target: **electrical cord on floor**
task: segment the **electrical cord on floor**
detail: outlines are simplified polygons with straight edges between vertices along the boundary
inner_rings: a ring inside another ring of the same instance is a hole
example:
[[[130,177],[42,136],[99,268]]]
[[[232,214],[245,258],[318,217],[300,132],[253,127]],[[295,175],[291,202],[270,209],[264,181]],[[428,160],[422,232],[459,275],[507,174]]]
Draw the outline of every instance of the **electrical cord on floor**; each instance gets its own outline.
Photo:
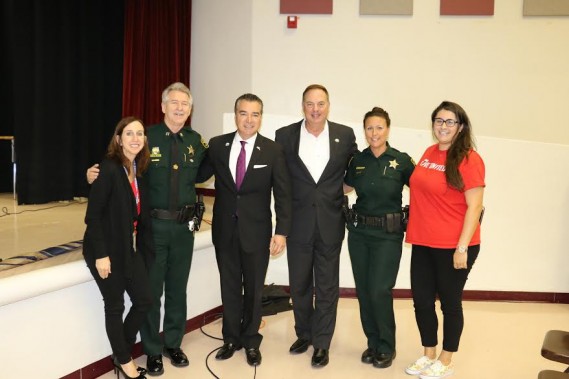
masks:
[[[66,204],[53,205],[53,206],[43,208],[35,209],[30,209],[24,210],[17,212],[9,212],[8,207],[2,207],[0,217],[5,217],[11,215],[16,215],[21,214],[27,212],[36,212],[55,208],[64,207],[71,206],[69,205],[84,204],[88,202],[86,201],[79,201],[73,200]]]
[[[203,322],[201,327],[200,325],[200,331],[205,335],[213,339],[223,341],[223,338],[213,336],[207,333],[203,330],[203,326],[210,323],[206,321],[211,318],[214,318],[213,322],[214,321],[222,318],[222,313],[218,313],[204,317]],[[205,363],[207,369],[213,377],[217,379],[222,379],[216,375],[209,366],[208,361],[209,357],[214,353],[222,348],[223,345],[218,347],[213,350],[206,356]],[[256,370],[257,366],[253,366],[254,368],[254,374],[253,379],[257,378],[256,377]],[[264,325],[264,321],[262,321],[261,329]]]

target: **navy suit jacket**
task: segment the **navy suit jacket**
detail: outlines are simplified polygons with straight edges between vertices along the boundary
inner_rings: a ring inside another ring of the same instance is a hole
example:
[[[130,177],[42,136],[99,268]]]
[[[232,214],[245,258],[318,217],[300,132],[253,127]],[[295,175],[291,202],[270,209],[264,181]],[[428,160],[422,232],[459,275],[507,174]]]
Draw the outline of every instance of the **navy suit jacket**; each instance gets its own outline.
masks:
[[[302,121],[277,129],[275,141],[283,147],[292,182],[293,194],[293,209],[292,228],[288,238],[291,242],[302,243],[308,243],[314,234],[316,223],[318,224],[320,235],[326,243],[336,243],[343,241],[345,230],[345,223],[341,208],[343,197],[343,180],[349,160],[357,150],[353,129],[347,126],[328,121],[330,145],[330,158],[319,180],[316,183],[299,155],[300,130]]]

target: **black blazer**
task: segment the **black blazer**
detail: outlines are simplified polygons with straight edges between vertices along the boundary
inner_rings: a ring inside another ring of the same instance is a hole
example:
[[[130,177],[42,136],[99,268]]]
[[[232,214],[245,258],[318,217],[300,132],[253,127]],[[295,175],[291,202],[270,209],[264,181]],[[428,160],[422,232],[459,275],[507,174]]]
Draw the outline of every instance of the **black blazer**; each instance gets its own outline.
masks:
[[[344,218],[341,209],[343,198],[343,179],[349,160],[357,150],[353,129],[347,126],[328,121],[330,145],[330,158],[320,178],[316,183],[299,155],[300,130],[302,121],[277,129],[275,141],[283,147],[292,182],[293,194],[293,219],[292,228],[288,239],[293,242],[302,243],[308,243],[313,235],[316,222],[318,222],[320,235],[326,243],[336,243],[343,241],[345,230]]]
[[[291,220],[291,191],[290,178],[287,168],[282,148],[272,140],[257,134],[253,150],[242,185],[238,192],[229,167],[229,158],[231,148],[236,132],[213,137],[209,142],[208,157],[203,165],[208,165],[211,171],[215,176],[215,185],[216,195],[213,209],[212,232],[212,237],[214,245],[219,248],[229,248],[230,240],[229,235],[235,226],[237,217],[238,231],[243,248],[247,251],[268,251],[272,232],[271,189],[274,193],[276,220],[275,234],[287,236],[290,232]]]
[[[83,254],[87,264],[94,265],[96,259],[109,256],[111,263],[111,273],[123,271],[127,278],[131,276],[132,260],[133,254],[142,254],[148,268],[153,261],[154,257],[151,223],[147,188],[145,179],[138,178],[141,208],[141,215],[137,215],[136,204],[131,186],[123,166],[106,158],[100,165],[100,172],[98,178],[92,183],[85,219],[87,226],[84,237],[83,246]],[[137,218],[137,252],[133,251],[132,235],[134,228],[133,223]]]

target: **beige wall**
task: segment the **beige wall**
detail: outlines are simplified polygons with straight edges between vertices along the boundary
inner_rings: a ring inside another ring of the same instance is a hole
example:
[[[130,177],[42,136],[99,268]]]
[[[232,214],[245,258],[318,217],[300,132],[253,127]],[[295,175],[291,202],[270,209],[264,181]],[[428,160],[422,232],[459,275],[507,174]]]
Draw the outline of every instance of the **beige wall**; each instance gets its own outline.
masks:
[[[279,15],[279,0],[227,0],[229,9],[220,6],[221,0],[194,0],[194,39],[205,36],[192,50],[192,78],[211,85],[193,86],[200,123],[193,123],[199,131],[202,125],[214,126],[203,133],[209,137],[223,133],[223,112],[232,112],[234,98],[244,92],[253,91],[264,99],[266,113],[262,132],[270,138],[278,126],[301,118],[301,93],[308,83],[319,82],[325,84],[331,92],[331,119],[354,127],[361,148],[365,147],[360,130],[362,115],[374,105],[381,105],[389,111],[392,119],[391,143],[417,159],[431,141],[428,130],[430,113],[443,99],[458,101],[471,116],[480,151],[487,168],[485,202],[487,208],[482,233],[483,243],[481,257],[469,280],[468,289],[506,291],[569,292],[566,269],[569,265],[566,236],[569,225],[569,176],[566,172],[569,159],[569,127],[563,112],[569,103],[569,51],[566,47],[569,34],[569,17],[522,17],[523,0],[497,1],[494,17],[439,17],[439,0],[415,0],[413,16],[358,16],[359,0],[335,0],[333,15],[300,15],[298,30],[286,30],[284,15]],[[271,261],[267,281],[287,285],[286,256]],[[406,244],[396,288],[409,288],[409,248]],[[341,287],[353,287],[348,255],[344,248],[341,264]],[[226,131],[233,130],[231,115],[227,115]],[[207,64],[214,57],[225,57],[214,64]],[[244,16],[237,16],[239,8],[245,9]]]
[[[300,115],[300,95],[307,83],[318,82],[325,84],[331,92],[332,111],[331,119],[348,122],[359,121],[364,113],[374,105],[384,106],[390,113],[395,127],[427,128],[430,112],[443,98],[459,102],[471,116],[476,134],[492,137],[569,144],[568,124],[562,112],[569,103],[569,51],[566,47],[569,34],[569,17],[522,17],[523,0],[496,1],[494,17],[439,16],[439,0],[414,1],[414,16],[359,16],[359,0],[334,1],[334,15],[300,15],[297,30],[286,30],[286,16],[279,14],[279,0],[193,0],[192,65],[192,89],[196,97],[194,124],[207,138],[222,132],[222,112],[231,112],[234,98],[244,92],[253,91],[264,99],[267,113]]]

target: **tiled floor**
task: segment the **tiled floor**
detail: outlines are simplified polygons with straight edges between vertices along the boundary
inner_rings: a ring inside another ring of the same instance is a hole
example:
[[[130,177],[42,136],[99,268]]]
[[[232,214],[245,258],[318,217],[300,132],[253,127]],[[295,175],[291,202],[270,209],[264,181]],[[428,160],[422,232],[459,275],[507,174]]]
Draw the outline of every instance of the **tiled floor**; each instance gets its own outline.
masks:
[[[220,346],[221,342],[205,336],[198,330],[186,335],[182,347],[190,358],[190,366],[186,368],[175,368],[165,359],[165,374],[160,378],[169,379],[196,378],[215,378],[206,367],[206,362],[217,377],[225,379],[264,378],[270,379],[339,378],[357,379],[378,377],[387,379],[410,378],[404,371],[404,367],[422,353],[411,301],[402,299],[395,301],[397,326],[397,357],[392,367],[385,369],[376,369],[360,362],[360,355],[366,347],[365,339],[361,330],[357,300],[341,298],[335,335],[331,346],[330,363],[326,368],[314,369],[310,366],[311,350],[298,356],[289,355],[288,348],[295,339],[292,312],[287,312],[265,318],[261,332],[265,336],[261,348],[263,361],[256,371],[246,363],[243,349],[226,361],[216,361],[213,354],[207,359],[208,354]],[[540,356],[540,348],[545,333],[551,329],[569,330],[569,305],[560,304],[513,303],[499,302],[465,302],[465,327],[459,352],[455,356],[456,373],[452,378],[469,379],[489,379],[536,378],[539,371],[544,369],[565,370],[565,365],[546,360]],[[0,210],[6,208],[0,215],[38,209],[45,209],[0,217],[0,259],[83,238],[85,204],[69,203],[17,206],[9,194],[0,194]],[[221,336],[221,322],[217,320],[205,326],[204,331],[215,336]],[[137,359],[138,364],[145,366],[146,356]],[[116,376],[111,372],[100,377],[110,379]],[[8,270],[16,273],[24,268]]]
[[[540,356],[540,347],[546,331],[550,329],[569,330],[569,305],[524,303],[486,302],[465,302],[465,327],[459,352],[455,356],[455,379],[487,379],[536,378],[539,370],[552,369],[563,371],[566,367],[559,363],[546,360]],[[370,378],[401,379],[412,378],[403,372],[406,365],[420,356],[421,352],[419,337],[410,300],[395,300],[397,327],[397,357],[392,366],[386,369],[378,369],[360,362],[360,355],[367,346],[361,330],[357,300],[351,299],[340,299],[337,325],[330,352],[330,364],[324,368],[315,369],[310,366],[312,347],[306,353],[296,356],[288,353],[289,345],[295,341],[292,312],[286,312],[264,318],[264,324],[261,333],[265,336],[260,349],[263,355],[262,364],[257,368],[256,379],[346,378],[351,379]],[[160,378],[169,379],[196,378],[214,378],[205,367],[208,354],[221,345],[220,341],[209,338],[197,330],[186,335],[182,347],[189,356],[190,366],[186,368],[175,368],[165,359],[165,374]],[[213,353],[207,360],[207,364],[217,377],[225,379],[255,378],[255,370],[246,363],[245,355],[242,349],[227,361],[216,361]],[[221,321],[217,320],[203,328],[207,333],[219,337],[221,333]],[[146,355],[136,359],[139,365],[145,366]],[[111,372],[100,378],[111,379],[115,375]]]

